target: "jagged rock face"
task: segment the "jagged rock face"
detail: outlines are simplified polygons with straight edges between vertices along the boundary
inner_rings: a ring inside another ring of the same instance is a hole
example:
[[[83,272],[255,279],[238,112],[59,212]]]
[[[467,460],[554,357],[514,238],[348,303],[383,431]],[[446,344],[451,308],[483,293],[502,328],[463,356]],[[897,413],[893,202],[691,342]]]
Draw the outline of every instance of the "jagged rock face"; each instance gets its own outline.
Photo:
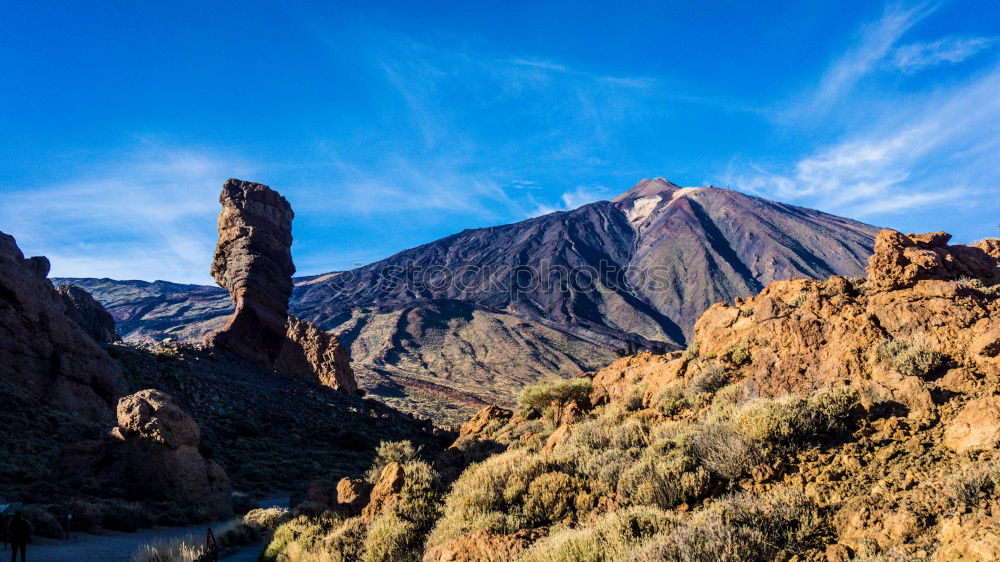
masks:
[[[949,234],[941,232],[918,235],[905,235],[896,231],[887,229],[880,232],[876,240],[875,252],[867,270],[869,281],[875,288],[887,290],[909,287],[919,280],[957,280],[963,278],[977,279],[990,286],[1000,281],[1000,240],[987,238],[975,246],[948,246]]]
[[[993,297],[997,281],[992,257],[975,247],[945,245],[949,235],[941,233],[905,236],[890,230],[882,232],[868,268],[873,277],[866,283],[852,283],[837,275],[826,281],[796,280],[774,282],[753,298],[714,305],[696,323],[694,332],[695,354],[645,355],[622,359],[594,376],[594,401],[623,401],[626,390],[643,380],[649,385],[644,398],[647,405],[658,390],[682,378],[694,377],[714,363],[742,372],[741,392],[747,396],[773,397],[843,382],[864,388],[870,397],[902,405],[914,419],[925,420],[933,416],[935,407],[926,376],[933,373],[916,374],[904,364],[894,362],[891,354],[911,354],[910,359],[932,365],[934,355],[915,356],[920,348],[952,358],[957,364],[939,363],[934,370],[958,369],[963,371],[995,372],[1000,365],[1000,301]],[[953,282],[968,277],[969,283]],[[971,286],[977,280],[982,290]]]
[[[236,311],[223,329],[209,336],[208,343],[228,349],[260,366],[272,366],[279,355],[284,341],[289,296],[292,291],[292,276],[295,271],[291,256],[293,211],[285,198],[265,185],[230,178],[224,185],[220,197],[223,208],[218,218],[219,238],[211,271],[218,284],[230,292]]]
[[[68,447],[60,459],[58,469],[61,476],[81,486],[92,486],[103,495],[114,494],[134,498],[171,501],[198,506],[212,517],[223,517],[231,514],[231,489],[227,475],[220,465],[206,458],[199,452],[200,432],[196,422],[177,405],[169,395],[157,390],[147,389],[122,398],[117,407],[118,424],[103,440],[79,443]]]
[[[333,335],[320,331],[313,324],[288,316],[286,338],[280,353],[274,364],[276,370],[293,376],[316,377],[323,385],[348,393],[354,393],[358,389],[350,363],[347,351]]]
[[[114,319],[108,311],[85,290],[77,286],[64,285],[56,289],[65,305],[67,315],[98,343],[110,343],[120,341],[116,328]]]
[[[111,422],[115,405],[124,388],[119,365],[84,330],[68,316],[60,296],[46,277],[49,269],[49,262],[45,257],[24,258],[13,237],[0,232],[0,379],[24,387],[42,399],[61,406],[91,420]]]
[[[346,350],[334,336],[321,331],[311,324],[288,315],[288,300],[292,291],[292,276],[295,271],[290,252],[293,212],[284,197],[262,184],[231,179],[224,184],[220,200],[224,208],[219,217],[219,239],[211,271],[220,286],[230,291],[236,310],[224,328],[208,336],[207,343],[227,349],[261,367],[291,375],[316,378],[322,384],[352,394],[357,388]]]

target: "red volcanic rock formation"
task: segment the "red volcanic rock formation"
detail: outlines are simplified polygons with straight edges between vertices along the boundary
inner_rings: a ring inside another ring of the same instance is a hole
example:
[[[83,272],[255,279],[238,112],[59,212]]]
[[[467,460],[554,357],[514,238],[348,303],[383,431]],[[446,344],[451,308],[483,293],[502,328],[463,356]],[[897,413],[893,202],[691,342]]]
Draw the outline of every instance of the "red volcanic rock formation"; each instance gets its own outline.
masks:
[[[113,343],[121,339],[117,333],[114,319],[110,313],[84,289],[76,286],[67,285],[56,288],[66,308],[66,315],[77,324],[98,343]]]
[[[103,440],[78,443],[67,448],[59,462],[59,470],[63,478],[76,485],[93,487],[102,494],[116,493],[126,497],[173,501],[202,508],[215,518],[231,514],[230,486],[228,478],[221,466],[203,457],[199,451],[200,431],[196,422],[176,404],[169,395],[157,390],[147,389],[122,398],[117,406],[117,425]]]
[[[47,278],[49,263],[45,257],[24,258],[13,237],[0,232],[0,380],[25,388],[47,401],[61,406],[86,418],[101,422],[113,420],[113,407],[124,390],[119,366],[79,325],[71,320],[59,295]]]
[[[876,239],[875,251],[867,269],[869,281],[875,288],[885,290],[898,289],[913,286],[918,280],[956,280],[964,277],[981,280],[989,286],[1000,282],[1000,242],[996,239],[986,239],[974,246],[948,245],[951,235],[943,232],[905,235],[896,231],[887,229],[880,232]]]
[[[211,269],[212,275],[221,286],[229,291],[237,309],[223,329],[209,336],[208,343],[226,348],[260,366],[272,367],[279,355],[285,339],[288,300],[293,289],[292,276],[295,271],[290,252],[293,212],[285,198],[265,185],[233,179],[228,179],[219,198],[223,208],[218,219],[219,239]]]
[[[289,315],[287,322],[286,339],[274,367],[278,371],[295,376],[315,376],[322,384],[347,393],[354,393],[358,389],[350,363],[348,352],[335,336],[321,331],[310,323]]]
[[[237,309],[223,329],[208,336],[206,343],[225,348],[259,366],[294,376],[313,377],[326,386],[351,394],[357,390],[347,351],[334,336],[321,331],[311,324],[286,314],[293,285],[292,279],[295,269],[290,253],[293,212],[285,198],[265,185],[230,178],[224,185],[220,198],[223,208],[218,220],[219,237],[211,272],[219,284],[230,292]]]

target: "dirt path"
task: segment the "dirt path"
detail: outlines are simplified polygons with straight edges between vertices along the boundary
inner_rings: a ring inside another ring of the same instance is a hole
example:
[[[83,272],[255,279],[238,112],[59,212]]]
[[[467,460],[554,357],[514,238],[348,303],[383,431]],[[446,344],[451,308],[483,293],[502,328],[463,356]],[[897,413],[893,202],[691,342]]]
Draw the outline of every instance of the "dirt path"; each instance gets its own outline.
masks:
[[[106,531],[101,535],[92,535],[84,533],[74,533],[70,540],[62,540],[38,538],[27,548],[27,561],[35,562],[129,562],[132,554],[143,545],[162,540],[178,538],[192,535],[203,541],[208,528],[217,528],[226,521],[215,522],[181,527],[157,527],[139,530],[133,533]],[[259,544],[247,546],[222,559],[228,562],[243,562],[256,561],[264,546]],[[289,498],[285,495],[266,498],[260,502],[262,507],[287,507]],[[9,551],[3,551],[0,555],[9,557]]]

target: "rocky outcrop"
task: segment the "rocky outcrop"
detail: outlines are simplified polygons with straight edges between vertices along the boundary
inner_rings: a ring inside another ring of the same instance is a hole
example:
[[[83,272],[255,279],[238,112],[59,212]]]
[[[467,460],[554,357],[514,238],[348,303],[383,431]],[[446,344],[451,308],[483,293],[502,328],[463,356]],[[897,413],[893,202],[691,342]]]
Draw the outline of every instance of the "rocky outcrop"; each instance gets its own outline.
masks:
[[[271,367],[278,358],[285,340],[288,300],[292,291],[292,276],[295,271],[291,256],[293,211],[285,198],[265,185],[230,178],[224,185],[219,198],[223,208],[218,219],[219,239],[211,269],[212,275],[221,286],[230,292],[236,310],[223,329],[209,336],[207,343],[226,348],[261,367]]]
[[[349,353],[334,335],[321,331],[308,322],[289,316],[287,321],[286,338],[274,366],[276,370],[293,376],[314,377],[322,384],[347,393],[355,393],[358,389],[349,360]]]
[[[177,405],[169,395],[157,390],[147,389],[122,398],[117,406],[117,425],[103,440],[78,443],[66,449],[59,462],[60,477],[73,482],[87,492],[150,500],[172,501],[197,507],[208,517],[222,517],[231,514],[229,479],[220,465],[205,458],[199,450],[200,431],[196,422]]]
[[[236,310],[224,327],[206,338],[207,344],[224,348],[262,368],[276,370],[289,375],[315,378],[322,384],[347,393],[357,392],[357,386],[346,350],[333,335],[321,331],[311,324],[288,315],[288,300],[291,295],[295,270],[290,251],[292,239],[291,227],[294,214],[286,199],[265,185],[230,178],[224,185],[220,198],[223,208],[218,218],[219,237],[211,272],[219,284],[230,292]]]
[[[974,246],[948,245],[951,235],[943,232],[905,235],[896,231],[887,229],[880,232],[875,242],[875,251],[867,269],[869,282],[873,288],[881,290],[897,289],[913,286],[918,280],[956,280],[964,278],[977,279],[990,286],[1000,282],[1000,242],[996,239],[987,239]]]
[[[121,340],[117,332],[114,319],[108,311],[85,290],[77,286],[63,285],[56,289],[66,308],[66,314],[72,320],[97,342],[103,344],[116,342]]]
[[[996,448],[1000,441],[1000,397],[992,396],[970,401],[949,424],[944,433],[944,445],[957,452],[990,450]]]
[[[124,389],[119,366],[82,328],[69,317],[60,296],[47,278],[49,263],[45,257],[24,258],[13,237],[0,232],[0,380],[25,388],[42,399],[95,421],[110,422],[113,418],[114,406]]]

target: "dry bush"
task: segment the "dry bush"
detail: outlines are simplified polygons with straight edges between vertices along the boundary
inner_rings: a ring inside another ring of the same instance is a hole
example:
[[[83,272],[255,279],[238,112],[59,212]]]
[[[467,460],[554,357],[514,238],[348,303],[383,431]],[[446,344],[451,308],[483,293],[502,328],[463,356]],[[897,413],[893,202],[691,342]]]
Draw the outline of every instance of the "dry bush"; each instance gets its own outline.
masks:
[[[205,542],[203,537],[189,536],[167,540],[158,541],[141,547],[134,552],[131,557],[131,562],[192,562],[202,554]]]
[[[709,394],[714,393],[727,385],[730,379],[730,375],[726,369],[718,364],[701,369],[694,377],[689,384],[688,388],[688,392],[695,395],[705,393]]]
[[[678,414],[691,405],[687,393],[683,387],[678,383],[667,386],[654,396],[651,401],[651,406],[658,410],[666,416],[673,416]]]
[[[856,391],[846,387],[832,387],[818,390],[808,396],[790,395],[770,400],[753,400],[739,407],[726,408],[716,421],[704,423],[693,439],[695,453],[709,470],[728,480],[735,480],[752,468],[781,454],[796,451],[814,443],[824,436],[846,431],[850,426],[851,416],[859,401]]]
[[[434,546],[456,537],[481,529],[488,529],[503,533],[510,533],[532,526],[524,513],[525,496],[532,482],[541,475],[553,469],[552,465],[540,455],[520,449],[513,449],[469,467],[454,484],[445,502],[443,515],[431,533],[428,545]]]
[[[891,365],[901,374],[907,376],[925,377],[944,365],[947,359],[945,355],[929,349],[921,345],[912,344],[902,340],[895,339],[884,341],[878,348],[879,357]]]
[[[674,561],[686,561],[760,562],[786,558],[780,553],[800,550],[814,538],[820,529],[820,519],[818,507],[801,493],[779,490],[763,497],[745,493],[731,496],[694,515],[688,522],[653,538],[640,549],[633,552],[627,559],[634,562],[655,560]]]
[[[247,526],[260,531],[273,531],[290,516],[289,510],[281,507],[273,507],[271,508],[262,508],[252,509],[243,516],[242,523]]]
[[[411,461],[416,460],[418,455],[418,451],[411,441],[386,442],[382,441],[376,449],[376,456],[371,467],[366,474],[366,479],[373,484],[377,483],[385,466],[395,462],[404,465]]]
[[[588,404],[592,388],[592,380],[584,377],[564,380],[546,381],[524,388],[519,397],[519,404],[521,408],[522,417],[529,419],[543,415],[550,416],[553,407],[560,408],[567,403],[575,401],[582,404]]]
[[[677,518],[672,514],[654,507],[638,506],[612,512],[605,515],[592,527],[562,530],[536,543],[519,561],[524,562],[603,562],[623,559],[645,540],[659,533],[664,533],[677,525]]]
[[[266,562],[297,562],[309,559],[305,557],[324,551],[324,539],[343,523],[343,518],[331,512],[316,516],[299,515],[288,520],[278,526],[260,559]]]

